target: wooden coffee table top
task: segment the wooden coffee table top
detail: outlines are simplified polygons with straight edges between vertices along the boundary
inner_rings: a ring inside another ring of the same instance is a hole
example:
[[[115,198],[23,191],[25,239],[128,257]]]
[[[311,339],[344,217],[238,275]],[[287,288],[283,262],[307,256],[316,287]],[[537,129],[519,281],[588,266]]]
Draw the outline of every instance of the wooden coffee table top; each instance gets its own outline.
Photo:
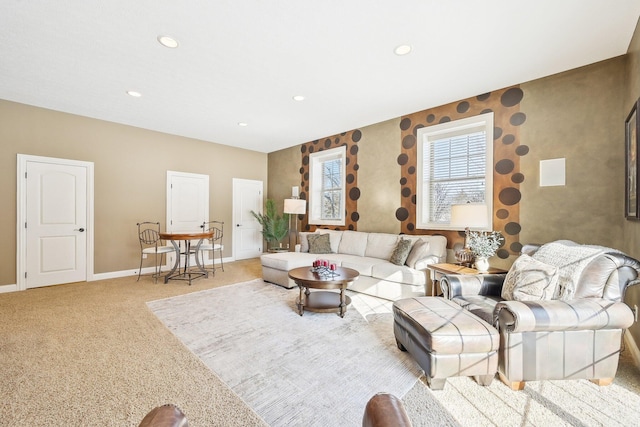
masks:
[[[322,278],[316,273],[312,272],[310,266],[306,266],[293,269],[289,271],[288,276],[297,284],[308,288],[325,289],[335,289],[346,288],[349,283],[357,279],[359,275],[358,271],[349,268],[339,267],[335,270],[338,276],[327,278]]]

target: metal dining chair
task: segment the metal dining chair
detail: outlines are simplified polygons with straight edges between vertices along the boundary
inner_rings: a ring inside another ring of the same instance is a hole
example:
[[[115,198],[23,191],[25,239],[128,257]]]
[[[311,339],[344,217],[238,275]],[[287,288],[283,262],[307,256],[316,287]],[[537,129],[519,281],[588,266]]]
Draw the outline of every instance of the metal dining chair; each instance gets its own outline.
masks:
[[[140,263],[137,282],[140,279],[143,261],[146,255],[155,255],[154,267],[154,272],[153,276],[156,282],[161,272],[162,265],[165,254],[173,252],[176,250],[171,246],[163,245],[159,236],[160,230],[160,222],[140,222],[142,223],[137,223],[139,240],[141,249],[140,258]],[[160,256],[160,263],[158,263],[158,256]]]
[[[204,231],[213,232],[213,236],[209,239],[200,245],[200,251],[202,255],[202,265],[204,265],[204,252],[212,252],[212,270],[215,274],[216,269],[215,264],[215,252],[219,252],[220,263],[222,271],[224,272],[222,253],[224,247],[222,242],[224,222],[218,221],[210,221],[208,222],[204,222],[201,227]]]

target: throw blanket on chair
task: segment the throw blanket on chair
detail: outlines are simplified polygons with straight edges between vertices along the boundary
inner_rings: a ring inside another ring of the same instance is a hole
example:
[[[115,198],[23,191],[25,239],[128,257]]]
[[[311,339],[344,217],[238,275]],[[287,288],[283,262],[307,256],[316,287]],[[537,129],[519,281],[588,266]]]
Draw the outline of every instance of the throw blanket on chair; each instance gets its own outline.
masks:
[[[554,299],[567,300],[573,299],[579,280],[584,269],[590,262],[601,254],[620,251],[600,246],[590,245],[583,245],[567,240],[560,240],[542,245],[533,255],[532,257],[540,262],[558,267],[558,285]]]

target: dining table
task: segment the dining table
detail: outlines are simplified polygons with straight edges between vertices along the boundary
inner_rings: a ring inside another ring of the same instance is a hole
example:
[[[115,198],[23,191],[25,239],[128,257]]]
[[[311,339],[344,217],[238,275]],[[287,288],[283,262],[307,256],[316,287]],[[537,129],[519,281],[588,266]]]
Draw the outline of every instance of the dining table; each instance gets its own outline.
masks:
[[[208,272],[201,263],[198,255],[200,247],[205,239],[209,239],[213,237],[213,231],[198,231],[194,232],[162,232],[158,234],[161,239],[171,241],[176,253],[176,259],[172,269],[164,278],[165,285],[170,280],[183,280],[188,281],[191,286],[192,279],[204,276],[206,278],[208,278]],[[190,267],[190,256],[194,253],[196,263],[195,270]],[[185,260],[184,271],[181,271],[180,261],[181,255],[185,255]],[[192,252],[192,241],[198,240],[194,250]],[[180,241],[184,241],[184,253],[180,247]]]

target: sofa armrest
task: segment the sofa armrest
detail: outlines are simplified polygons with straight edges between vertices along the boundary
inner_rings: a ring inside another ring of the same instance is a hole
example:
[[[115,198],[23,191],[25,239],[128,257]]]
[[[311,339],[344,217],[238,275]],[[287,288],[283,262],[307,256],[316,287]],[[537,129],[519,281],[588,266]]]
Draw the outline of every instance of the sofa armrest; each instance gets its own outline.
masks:
[[[626,304],[605,299],[595,298],[586,298],[566,301],[556,300],[532,301],[502,301],[497,304],[493,315],[497,320],[499,330],[509,332],[563,331],[572,330],[624,329],[630,326],[634,320],[633,312]]]
[[[485,296],[500,296],[505,276],[504,274],[485,274],[469,275],[447,274],[441,277],[439,283],[445,297],[449,299],[458,296],[480,295]]]

